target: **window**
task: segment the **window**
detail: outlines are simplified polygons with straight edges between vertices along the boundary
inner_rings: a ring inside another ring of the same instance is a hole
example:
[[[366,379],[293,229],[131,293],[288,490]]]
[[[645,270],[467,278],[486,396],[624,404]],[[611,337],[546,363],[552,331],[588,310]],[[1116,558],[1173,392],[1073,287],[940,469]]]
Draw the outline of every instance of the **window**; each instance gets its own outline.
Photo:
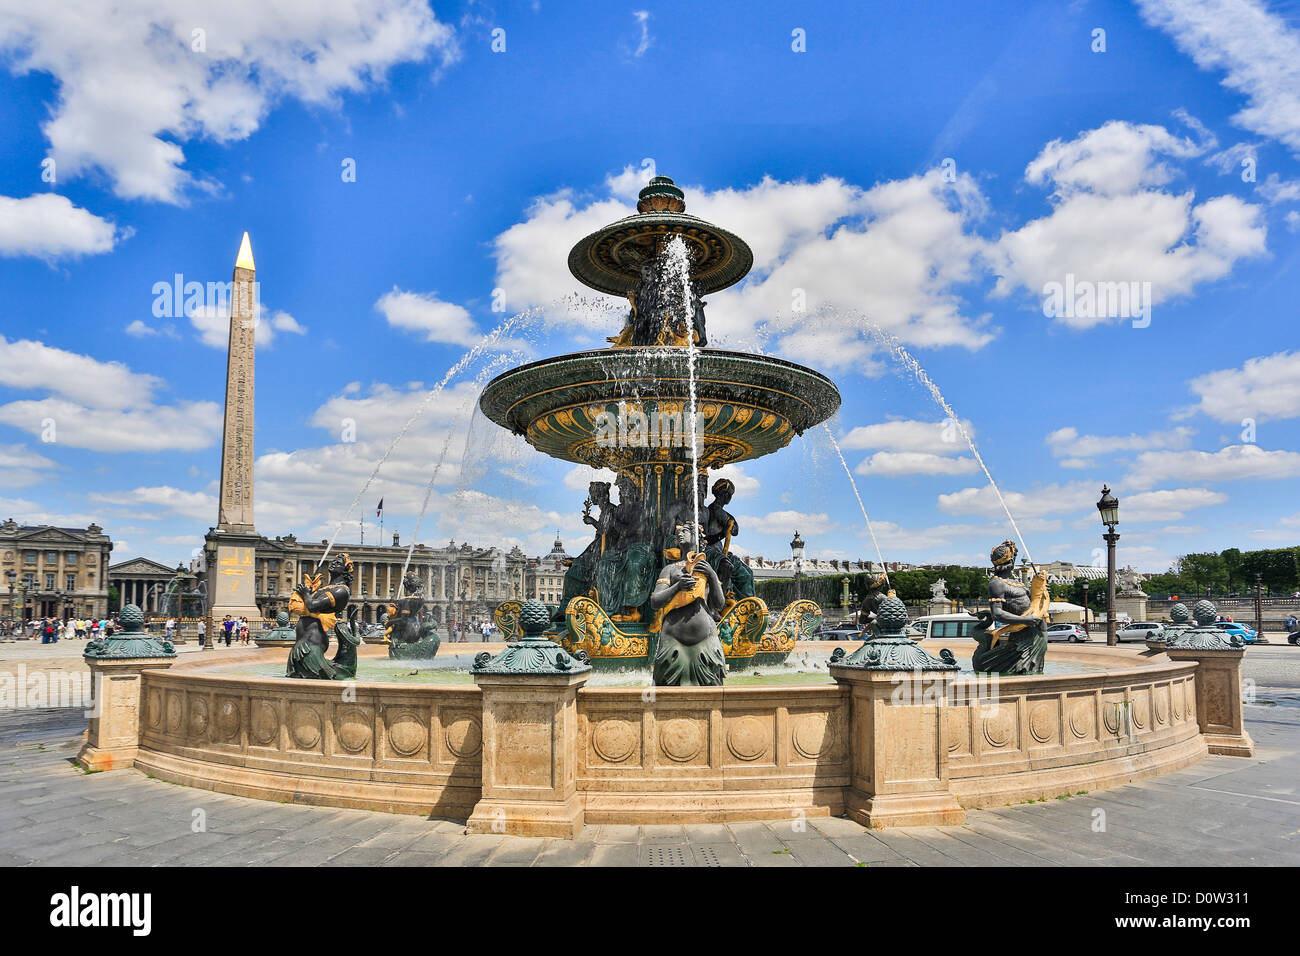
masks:
[[[35,586],[34,574],[29,572],[24,575],[24,586],[26,590],[32,590]]]
[[[54,551],[47,551],[45,555],[46,564],[57,564],[58,558],[58,553]]]
[[[275,581],[268,581],[268,593],[271,595],[275,595],[277,592],[277,586]]]
[[[71,591],[76,590],[76,577],[75,573],[65,574],[65,589]]]
[[[933,623],[932,628],[931,636],[940,638],[957,636],[957,622],[951,621],[939,621]]]
[[[24,551],[24,563],[32,565],[36,564],[37,559],[35,550]]]
[[[45,590],[54,590],[55,586],[55,575],[52,571],[45,574]]]
[[[77,564],[78,556],[77,552],[67,552],[65,555],[65,563],[70,566],[74,566]]]

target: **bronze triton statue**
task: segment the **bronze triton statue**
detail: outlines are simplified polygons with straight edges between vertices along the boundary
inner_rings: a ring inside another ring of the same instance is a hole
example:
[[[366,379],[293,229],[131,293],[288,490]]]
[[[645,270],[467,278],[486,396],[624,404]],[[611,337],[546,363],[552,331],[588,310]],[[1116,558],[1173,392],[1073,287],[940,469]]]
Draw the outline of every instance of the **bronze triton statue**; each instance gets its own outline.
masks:
[[[1036,571],[1028,588],[1011,579],[1017,551],[1015,543],[1007,539],[991,551],[993,574],[989,583],[990,610],[977,611],[978,623],[972,633],[978,645],[971,657],[974,671],[1013,675],[1042,674],[1047,649],[1046,626],[1050,621],[1049,614],[1050,599],[1045,572]]]
[[[357,648],[361,639],[355,623],[357,608],[349,605],[353,566],[348,554],[339,554],[328,564],[329,583],[322,586],[321,575],[306,575],[306,581],[295,586],[288,608],[299,615],[295,631],[297,639],[288,656],[285,676],[293,678],[346,680],[356,678]],[[333,660],[325,657],[331,633],[338,643]],[[348,615],[346,622],[338,619],[344,612]]]
[[[687,551],[695,537],[689,525],[678,525],[677,538],[682,556],[663,568],[650,599],[660,625],[658,629],[658,645],[653,664],[653,682],[660,686],[718,686],[724,682],[726,661],[715,618],[722,610],[727,600],[717,574],[701,553]]]

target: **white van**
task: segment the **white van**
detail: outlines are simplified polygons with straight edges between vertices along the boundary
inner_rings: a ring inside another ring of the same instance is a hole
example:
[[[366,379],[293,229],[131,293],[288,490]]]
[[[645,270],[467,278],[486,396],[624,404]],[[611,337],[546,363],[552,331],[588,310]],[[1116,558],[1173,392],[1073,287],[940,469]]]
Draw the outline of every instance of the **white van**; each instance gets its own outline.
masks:
[[[921,616],[910,622],[910,627],[919,634],[916,639],[968,638],[972,636],[972,632],[978,622],[975,616],[965,613],[956,613]]]

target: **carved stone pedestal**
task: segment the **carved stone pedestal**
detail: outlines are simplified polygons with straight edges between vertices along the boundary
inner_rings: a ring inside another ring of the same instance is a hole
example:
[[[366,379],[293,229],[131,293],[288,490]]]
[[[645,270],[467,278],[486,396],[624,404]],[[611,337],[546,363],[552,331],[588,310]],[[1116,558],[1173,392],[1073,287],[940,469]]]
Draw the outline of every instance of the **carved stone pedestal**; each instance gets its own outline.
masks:
[[[1167,656],[1176,661],[1194,660],[1198,662],[1195,681],[1197,720],[1210,753],[1234,756],[1254,756],[1254,742],[1244,727],[1244,718],[1241,679],[1241,663],[1246,650],[1242,648],[1209,649],[1169,645],[1164,649]]]
[[[174,662],[174,658],[161,657],[124,660],[87,660],[94,684],[94,715],[89,717],[87,739],[76,759],[79,766],[88,771],[114,770],[134,766],[139,740],[142,674],[146,669],[168,669]]]
[[[945,716],[949,686],[958,669],[949,653],[937,659],[904,635],[908,616],[900,599],[890,596],[880,602],[874,634],[852,654],[838,661],[834,656],[828,670],[836,681],[852,687],[850,713],[852,744],[851,780],[844,801],[849,817],[870,827],[961,825],[966,814],[949,787],[947,731]]]
[[[137,755],[140,734],[142,674],[145,670],[169,668],[175,659],[175,652],[170,642],[151,637],[143,632],[143,615],[137,606],[128,604],[119,614],[124,630],[112,636],[91,641],[86,646],[83,657],[91,671],[93,682],[93,709],[88,722],[87,742],[76,757],[79,766],[88,771],[114,770],[133,766]]]
[[[831,672],[837,682],[851,685],[851,725],[853,762],[850,787],[846,790],[845,803],[849,818],[869,827],[962,825],[966,813],[949,788],[947,732],[944,711],[951,674],[851,669],[832,665]]]
[[[483,693],[482,797],[467,822],[468,833],[494,833],[510,835],[574,838],[583,830],[584,808],[576,783],[578,717],[577,694],[590,672],[558,675],[474,675]]]
[[[519,617],[525,636],[496,657],[483,653],[476,658],[472,673],[482,692],[482,794],[467,823],[467,833],[576,838],[584,825],[584,799],[577,789],[578,692],[591,673],[591,666],[541,635],[550,623],[548,608],[532,598],[524,606]]]

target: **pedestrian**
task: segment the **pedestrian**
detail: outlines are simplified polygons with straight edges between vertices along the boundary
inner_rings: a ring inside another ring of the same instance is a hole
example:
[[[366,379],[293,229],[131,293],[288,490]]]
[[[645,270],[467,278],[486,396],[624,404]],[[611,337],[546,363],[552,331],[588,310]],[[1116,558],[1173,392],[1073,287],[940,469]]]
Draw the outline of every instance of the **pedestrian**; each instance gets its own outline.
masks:
[[[240,643],[247,645],[249,638],[249,632],[248,623],[246,617],[241,616],[239,620],[239,627]]]
[[[224,639],[227,648],[231,645],[234,623],[230,615],[226,615],[222,624]]]
[[[200,618],[197,623],[197,629],[198,643],[201,648],[205,646],[206,626],[205,619]]]
[[[173,640],[176,623],[175,619],[169,617],[166,621],[165,626],[166,634],[166,638],[169,642]]]

